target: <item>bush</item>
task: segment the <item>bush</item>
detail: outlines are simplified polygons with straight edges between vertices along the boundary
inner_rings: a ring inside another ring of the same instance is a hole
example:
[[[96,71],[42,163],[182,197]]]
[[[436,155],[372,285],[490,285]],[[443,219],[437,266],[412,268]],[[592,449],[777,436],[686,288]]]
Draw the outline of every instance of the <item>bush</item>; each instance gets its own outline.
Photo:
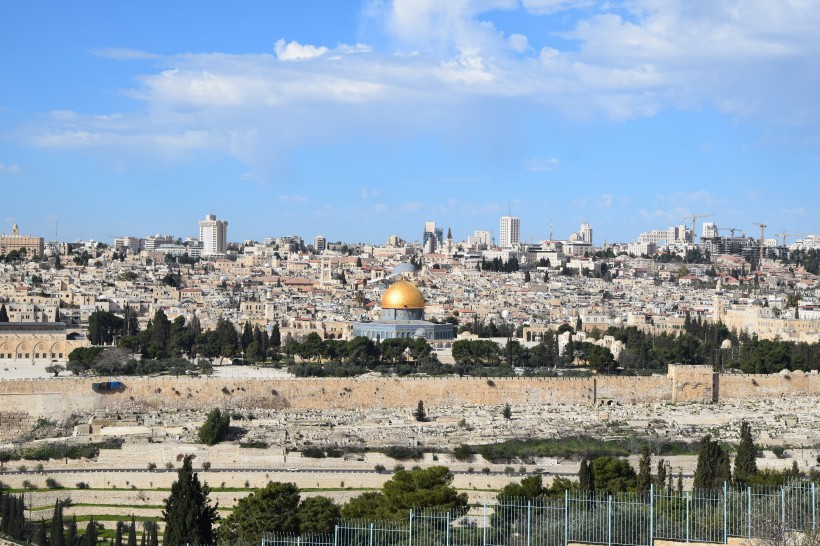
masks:
[[[37,489],[36,485],[35,485],[31,482],[28,480],[24,480],[22,483],[22,487],[25,489]]]
[[[318,459],[325,458],[325,451],[318,447],[311,446],[307,447],[304,447],[301,452],[302,456],[308,458],[316,458]]]
[[[230,421],[230,417],[227,413],[223,414],[219,408],[214,408],[208,415],[204,423],[198,433],[198,438],[200,442],[209,445],[214,445],[222,441],[226,437],[229,427]]]
[[[60,483],[55,480],[57,479],[51,478],[50,477],[45,480],[46,487],[50,489],[62,489],[63,487]]]
[[[482,473],[486,474],[490,474],[491,471],[489,467],[485,467],[483,468],[482,469]]]
[[[775,456],[779,459],[784,457],[786,449],[782,446],[771,446],[770,449]]]
[[[465,444],[461,444],[453,450],[453,455],[458,461],[465,462],[469,462],[473,460],[474,456],[474,452],[472,447]]]
[[[264,441],[258,440],[244,443],[240,443],[240,448],[246,448],[267,449],[270,445]]]
[[[202,466],[203,470],[207,471],[208,470],[211,468],[211,462],[209,461],[204,461],[202,464]]]
[[[380,464],[376,464],[374,467],[374,469],[377,473],[381,473],[385,472],[386,468],[384,465]]]
[[[77,482],[75,486],[79,489],[89,489],[90,485],[86,482]]]
[[[152,462],[148,463],[147,468],[149,471],[155,470],[157,468],[157,464]]]
[[[391,446],[381,450],[384,454],[393,459],[402,461],[411,460],[417,461],[423,458],[424,453],[423,449],[404,446]]]

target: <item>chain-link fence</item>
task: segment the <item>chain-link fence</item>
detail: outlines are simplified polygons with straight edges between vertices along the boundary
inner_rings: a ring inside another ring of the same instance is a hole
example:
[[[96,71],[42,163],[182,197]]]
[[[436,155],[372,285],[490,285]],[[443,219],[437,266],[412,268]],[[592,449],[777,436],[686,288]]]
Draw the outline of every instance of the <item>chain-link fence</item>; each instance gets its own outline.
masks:
[[[332,534],[303,536],[267,533],[262,537],[262,546],[566,546],[570,544],[596,544],[610,546],[650,546],[656,539],[680,542],[726,543],[730,537],[766,538],[774,526],[785,531],[800,532],[816,529],[818,510],[815,484],[802,482],[780,487],[735,487],[726,485],[720,490],[677,491],[663,488],[644,493],[615,493],[568,491],[560,498],[543,498],[535,500],[506,499],[498,503],[487,503],[452,512],[430,510],[410,511],[406,518],[393,521],[341,521]]]

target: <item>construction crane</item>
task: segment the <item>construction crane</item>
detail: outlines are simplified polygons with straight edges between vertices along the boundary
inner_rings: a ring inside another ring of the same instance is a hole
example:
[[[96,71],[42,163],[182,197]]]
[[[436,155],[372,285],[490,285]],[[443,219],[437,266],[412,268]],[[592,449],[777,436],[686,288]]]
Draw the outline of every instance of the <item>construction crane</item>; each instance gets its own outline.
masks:
[[[782,239],[782,247],[786,247],[786,237],[793,237],[804,236],[804,234],[800,234],[788,233],[787,234],[785,230],[781,233],[776,235],[780,235]]]
[[[736,228],[732,227],[734,228],[718,228],[719,231],[729,231],[731,234],[731,238],[735,239],[735,232],[737,231],[741,231],[745,236],[745,231],[744,231],[740,228]]]
[[[760,263],[759,267],[762,266],[764,255],[765,230],[768,225],[761,223],[753,223],[753,225],[759,226],[761,235],[760,236]]]
[[[698,215],[692,214],[683,218],[684,221],[691,220],[692,224],[692,234],[693,238],[692,241],[694,244],[695,232],[695,225],[696,219],[702,218],[713,217],[715,214]]]

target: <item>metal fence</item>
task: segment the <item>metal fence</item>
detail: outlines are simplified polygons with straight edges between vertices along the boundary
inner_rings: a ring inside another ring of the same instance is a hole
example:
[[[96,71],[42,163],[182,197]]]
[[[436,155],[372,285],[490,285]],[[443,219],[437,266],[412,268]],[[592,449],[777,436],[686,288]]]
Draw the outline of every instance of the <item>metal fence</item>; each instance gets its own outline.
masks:
[[[571,543],[593,544],[611,546],[651,546],[655,539],[692,543],[727,543],[730,537],[751,538],[769,538],[773,530],[801,532],[816,529],[818,510],[815,484],[802,482],[780,487],[739,488],[726,485],[720,490],[679,491],[652,488],[648,493],[611,493],[567,491],[563,498],[541,498],[533,501],[506,499],[499,503],[486,503],[455,512],[429,510],[409,511],[408,517],[394,521],[344,521],[336,526],[333,534],[304,536],[264,533],[261,546],[565,546]]]

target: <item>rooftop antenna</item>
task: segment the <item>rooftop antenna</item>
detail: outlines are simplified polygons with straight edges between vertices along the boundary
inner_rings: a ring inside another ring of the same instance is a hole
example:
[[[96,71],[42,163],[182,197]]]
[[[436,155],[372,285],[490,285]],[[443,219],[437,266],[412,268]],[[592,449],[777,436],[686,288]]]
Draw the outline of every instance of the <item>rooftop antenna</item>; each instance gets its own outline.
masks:
[[[551,217],[550,223],[549,240],[552,241],[553,239],[553,222]]]

